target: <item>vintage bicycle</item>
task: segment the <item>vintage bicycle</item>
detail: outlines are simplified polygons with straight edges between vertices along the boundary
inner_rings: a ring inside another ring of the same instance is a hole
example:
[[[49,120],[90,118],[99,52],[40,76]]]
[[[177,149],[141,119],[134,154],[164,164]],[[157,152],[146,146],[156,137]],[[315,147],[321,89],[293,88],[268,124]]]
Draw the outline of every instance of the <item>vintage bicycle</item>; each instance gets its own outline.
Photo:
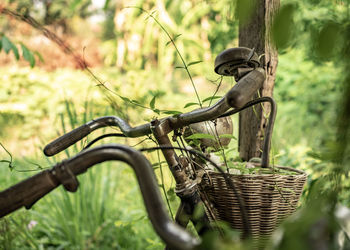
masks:
[[[275,226],[295,209],[306,178],[303,172],[292,169],[279,167],[295,173],[285,178],[274,174],[261,174],[258,180],[244,175],[237,179],[223,170],[211,157],[210,153],[228,144],[230,139],[221,136],[232,133],[232,123],[228,117],[254,105],[266,102],[270,103],[271,111],[264,139],[264,145],[261,161],[250,163],[262,169],[269,169],[269,155],[273,126],[276,114],[276,104],[272,97],[262,97],[252,100],[253,95],[260,89],[265,79],[265,71],[254,49],[240,47],[226,50],[219,54],[215,61],[215,72],[221,75],[233,76],[237,82],[223,97],[212,106],[198,109],[191,112],[154,120],[149,123],[133,127],[120,117],[112,116],[100,117],[89,122],[56,139],[44,148],[45,155],[52,156],[64,150],[99,128],[110,126],[119,128],[121,133],[103,135],[90,142],[82,152],[73,157],[58,164],[49,170],[44,171],[0,193],[0,217],[4,216],[23,206],[29,208],[42,197],[61,184],[70,192],[76,191],[78,187],[76,176],[83,173],[90,167],[103,161],[116,160],[123,161],[129,164],[135,172],[149,217],[156,231],[170,249],[192,249],[200,245],[201,240],[189,234],[185,229],[191,220],[200,237],[211,230],[218,230],[214,222],[222,220],[229,222],[233,228],[240,230],[243,238],[265,236],[271,234]],[[159,191],[154,172],[148,160],[137,150],[123,145],[111,144],[90,148],[97,141],[108,136],[139,137],[153,134],[158,145],[156,147],[141,149],[141,151],[161,150],[176,183],[175,192],[180,199],[180,204],[174,222],[169,218]],[[197,133],[213,135],[211,139],[201,139],[195,142],[188,138]],[[274,185],[282,184],[292,189],[292,192],[276,190]],[[203,207],[205,212],[198,216],[193,216],[198,207]],[[179,146],[173,146],[174,141]],[[186,141],[191,147],[186,146]]]

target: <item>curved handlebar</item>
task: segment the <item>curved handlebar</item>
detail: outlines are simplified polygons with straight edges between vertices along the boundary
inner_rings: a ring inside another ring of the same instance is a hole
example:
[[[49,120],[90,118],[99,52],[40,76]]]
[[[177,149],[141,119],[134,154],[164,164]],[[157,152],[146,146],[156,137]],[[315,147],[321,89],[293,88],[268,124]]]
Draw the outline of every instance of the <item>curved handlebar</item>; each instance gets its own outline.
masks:
[[[161,120],[168,119],[172,129],[175,129],[195,123],[215,119],[226,112],[229,108],[240,108],[245,105],[262,85],[265,79],[265,71],[261,68],[257,68],[240,79],[225,96],[220,99],[217,103],[210,107],[200,109],[178,115],[164,118]],[[106,116],[91,121],[67,133],[48,144],[44,149],[44,154],[48,156],[54,155],[60,152],[82,139],[93,131],[99,128],[109,126],[115,126],[119,127],[123,134],[127,137],[140,137],[151,133],[151,124],[149,123],[135,127],[131,127],[128,123],[119,117],[111,116]]]
[[[62,151],[85,137],[93,131],[99,128],[110,126],[118,126],[126,137],[137,137],[145,135],[151,133],[150,124],[145,124],[134,128],[130,126],[127,122],[120,118],[115,116],[104,116],[106,117],[101,117],[93,120],[63,135],[50,143],[45,147],[43,151],[46,156],[51,156],[56,154]]]
[[[122,145],[112,144],[97,147],[84,151],[73,157],[58,164],[51,169],[42,172],[17,184],[6,190],[0,192],[0,218],[23,206],[29,208],[37,201],[52,190],[62,184],[69,191],[76,191],[78,184],[75,176],[83,173],[96,164],[106,161],[113,160],[117,160],[122,161],[130,165],[133,169],[137,178],[149,218],[155,230],[168,246],[175,249],[192,249],[199,245],[200,240],[194,237],[170,219],[164,205],[152,167],[148,160],[138,151],[132,148]]]

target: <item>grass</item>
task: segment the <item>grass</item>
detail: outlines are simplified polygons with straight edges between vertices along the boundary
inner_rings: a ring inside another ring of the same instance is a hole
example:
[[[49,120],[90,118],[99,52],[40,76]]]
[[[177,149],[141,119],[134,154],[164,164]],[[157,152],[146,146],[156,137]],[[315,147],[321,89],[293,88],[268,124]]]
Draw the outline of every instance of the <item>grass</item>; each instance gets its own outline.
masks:
[[[152,229],[143,206],[139,190],[131,169],[117,163],[101,164],[79,178],[80,186],[76,194],[70,194],[60,188],[41,200],[29,211],[20,210],[1,221],[1,233],[0,240],[1,248],[10,249],[39,249],[53,248],[61,249],[65,248],[74,249],[129,249],[133,247],[140,249],[152,248],[159,249],[164,247]],[[35,118],[42,121],[46,119],[51,120],[50,124],[55,124],[59,134],[66,132],[96,117],[113,113],[106,102],[93,98],[102,96],[97,92],[91,90],[90,95],[86,100],[87,91],[79,93],[82,83],[76,82],[71,83],[71,88],[65,87],[64,100],[57,96],[51,99],[37,93],[44,83],[37,76],[43,75],[44,80],[51,76],[54,80],[53,86],[65,80],[65,76],[39,72],[30,72],[24,73],[18,68],[19,73],[14,72],[9,75],[15,84],[3,86],[10,91],[15,91],[18,95],[22,88],[29,93],[23,93],[21,98],[12,97],[10,104],[15,102],[20,101],[30,108],[36,106],[37,114]],[[48,131],[49,128],[41,127],[46,123],[34,124],[25,124],[29,126],[40,126],[35,129],[31,128],[27,130],[28,136],[20,135],[14,138],[6,135],[10,132],[16,131],[22,122],[34,120],[26,111],[21,113],[22,119],[17,119],[16,110],[9,109],[7,113],[12,126],[2,126],[6,131],[1,139],[10,152],[14,152],[14,169],[11,173],[6,162],[1,163],[2,189],[14,184],[20,180],[36,172],[19,172],[25,170],[34,169],[33,165],[27,162],[36,162],[43,166],[50,166],[64,158],[76,154],[82,147],[80,143],[53,159],[43,157],[39,147],[32,143],[33,140],[50,142],[48,139],[39,138],[43,135],[35,135],[35,130]],[[22,141],[29,144],[23,151],[16,150],[16,146],[10,143],[18,144]],[[72,79],[81,73],[78,72],[65,72]],[[1,159],[9,159],[4,150]],[[28,86],[21,86],[21,81],[29,82]],[[56,102],[53,107],[47,103],[54,101],[57,97]],[[51,129],[50,140],[56,136]],[[23,159],[31,155],[31,160],[16,160]],[[82,105],[77,105],[77,100],[82,101]],[[30,224],[34,225],[31,229],[27,228]],[[54,87],[49,90],[55,92]],[[91,83],[89,88],[94,88]],[[74,90],[74,94],[68,93]]]

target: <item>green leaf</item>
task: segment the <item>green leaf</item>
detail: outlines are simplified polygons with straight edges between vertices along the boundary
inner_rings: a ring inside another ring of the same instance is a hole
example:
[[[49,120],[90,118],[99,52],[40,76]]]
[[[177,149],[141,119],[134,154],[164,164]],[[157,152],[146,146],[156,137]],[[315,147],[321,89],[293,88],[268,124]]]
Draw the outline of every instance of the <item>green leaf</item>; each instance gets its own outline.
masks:
[[[181,66],[176,66],[175,69],[185,69],[185,67]]]
[[[168,195],[170,201],[174,201],[176,198],[175,192],[173,188],[171,188],[167,191],[167,195]]]
[[[211,96],[209,97],[208,97],[201,101],[204,102],[202,103],[209,101],[217,99],[222,98],[222,96]]]
[[[236,141],[237,138],[231,134],[223,134],[218,136],[220,137],[218,138],[228,138],[235,139]]]
[[[135,104],[141,105],[142,104],[138,101],[134,99],[130,101]]]
[[[153,110],[155,108],[155,104],[156,96],[153,96],[152,100],[150,101],[150,105],[149,103],[151,109]]]
[[[30,59],[29,63],[30,61],[30,66],[33,68],[35,65],[35,59],[32,53],[30,55]]]
[[[129,98],[121,96],[118,96],[125,102],[131,103],[132,102]]]
[[[197,64],[203,62],[201,61],[196,61],[192,62],[191,62],[188,64],[187,65],[188,68],[189,66]]]
[[[19,60],[20,57],[19,56],[18,50],[16,46],[5,36],[3,36],[2,39],[2,46],[4,50],[7,54],[12,50],[15,56],[16,60]]]
[[[172,115],[178,115],[183,113],[179,111],[167,110],[163,110],[162,113]]]
[[[24,44],[21,44],[22,54],[24,59],[29,62],[31,67],[34,67],[35,63],[35,60],[33,55]]]
[[[192,135],[191,135],[185,138],[188,139],[211,139],[215,140],[216,139],[214,135],[207,134],[197,133]]]
[[[296,5],[292,3],[290,3],[281,7],[278,13],[275,15],[273,23],[271,32],[272,38],[272,40],[277,48],[280,49],[284,49],[288,47],[292,41],[294,34],[295,27],[294,20],[294,14],[296,10]]]
[[[178,34],[174,36],[173,39],[174,41],[183,34]]]
[[[172,38],[172,40],[168,41],[166,44],[166,46],[170,44],[170,42],[171,44],[173,40],[175,42],[175,41],[178,37],[182,35],[183,34],[178,34],[176,35]]]
[[[185,108],[192,106],[199,105],[198,103],[190,102],[191,103],[187,103],[184,107]]]
[[[1,53],[2,45],[2,40],[0,40],[0,51]]]
[[[35,51],[34,50],[34,55],[36,55],[43,64],[44,60],[42,56],[39,52]]]
[[[342,42],[342,36],[341,38],[342,29],[341,25],[332,21],[331,22],[327,22],[322,28],[316,38],[316,47],[315,45],[317,55],[322,59],[328,61],[326,60],[331,60],[332,58],[335,54],[337,50],[343,46],[340,46]]]
[[[159,115],[161,111],[158,109],[153,109],[153,112],[157,113]]]
[[[17,47],[12,43],[11,44],[11,48],[15,56],[16,60],[19,60],[20,57],[19,54]]]
[[[7,54],[9,53],[12,48],[12,44],[10,40],[5,36],[3,36],[2,39],[2,46],[4,50],[6,53]]]

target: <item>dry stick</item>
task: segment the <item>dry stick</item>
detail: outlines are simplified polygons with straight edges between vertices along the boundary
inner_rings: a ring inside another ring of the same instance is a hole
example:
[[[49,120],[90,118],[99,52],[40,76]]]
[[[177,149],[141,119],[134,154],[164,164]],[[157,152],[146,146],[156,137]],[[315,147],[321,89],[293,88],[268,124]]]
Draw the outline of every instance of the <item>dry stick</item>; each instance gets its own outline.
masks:
[[[28,24],[34,28],[42,32],[44,36],[45,36],[60,47],[65,54],[73,56],[75,63],[76,61],[76,66],[80,69],[85,69],[89,66],[88,65],[84,59],[79,55],[75,53],[74,52],[71,47],[55,34],[49,30],[44,27],[33,18],[28,15],[25,16],[18,13],[7,8],[3,7],[3,5],[0,5],[0,14],[7,15],[13,17],[18,20],[22,21]]]
[[[28,15],[27,16],[21,15],[21,14],[4,7],[4,6],[0,4],[0,14],[11,16],[20,21],[22,21],[28,24],[34,28],[42,32],[44,36],[45,36],[50,40],[58,45],[59,49],[60,47],[64,53],[68,55],[71,55],[75,61],[78,68],[84,70],[92,76],[92,78],[100,84],[98,85],[103,87],[110,92],[119,96],[118,94],[111,90],[95,75],[93,73],[89,68],[87,62],[86,64],[86,60],[79,55],[75,53],[74,52],[72,48],[54,33],[44,27],[33,18]]]

